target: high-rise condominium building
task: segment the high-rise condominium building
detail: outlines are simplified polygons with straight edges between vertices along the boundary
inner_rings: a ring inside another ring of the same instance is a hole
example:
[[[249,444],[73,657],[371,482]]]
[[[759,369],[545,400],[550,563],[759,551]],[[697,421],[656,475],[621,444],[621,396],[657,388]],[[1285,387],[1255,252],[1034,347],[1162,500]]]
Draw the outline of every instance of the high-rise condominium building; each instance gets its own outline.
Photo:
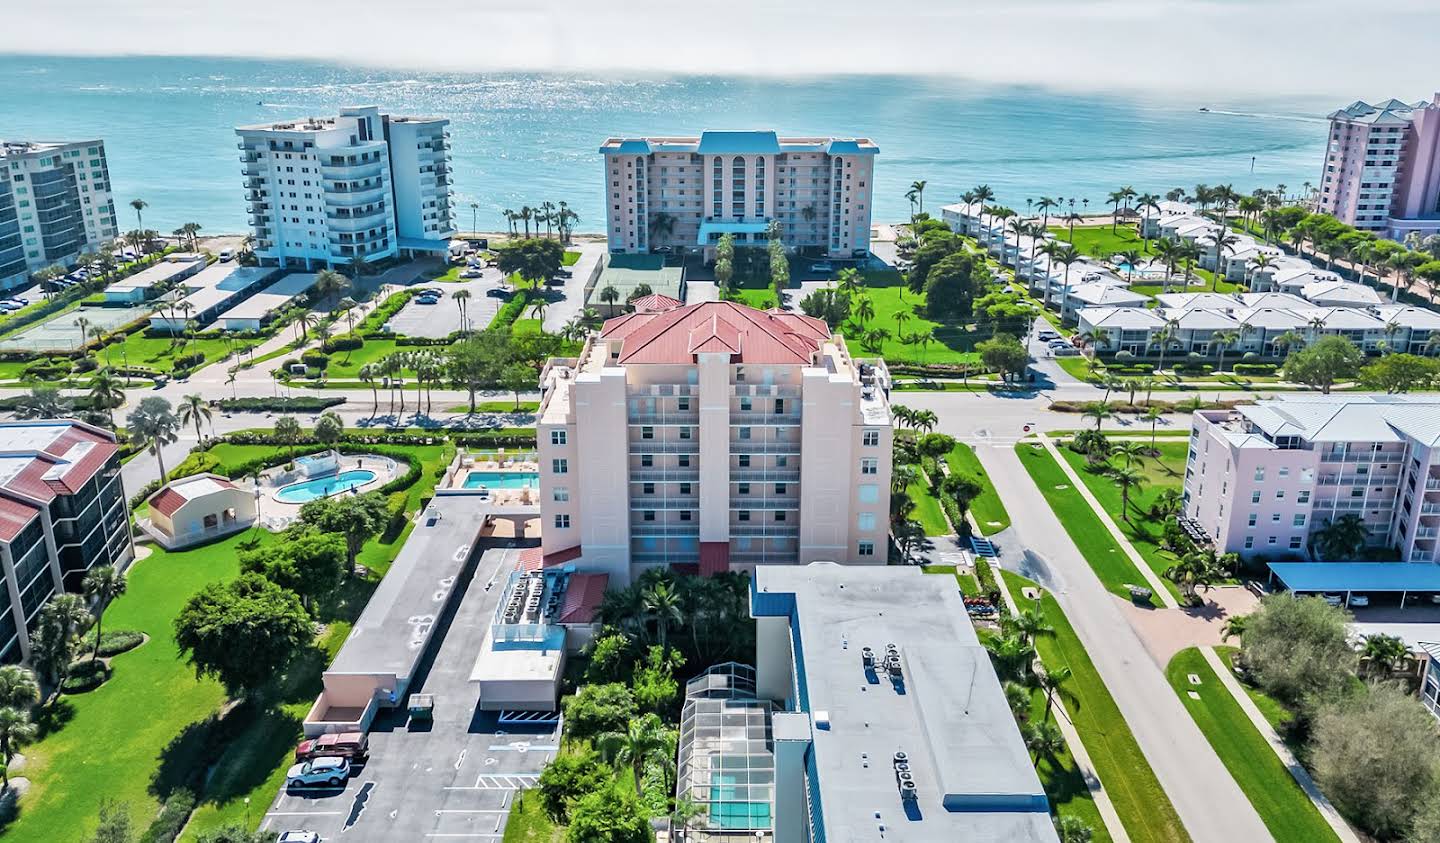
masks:
[[[1358,101],[1329,115],[1330,122],[1327,154],[1319,188],[1319,208],[1346,223],[1392,239],[1403,240],[1410,232],[1433,233],[1440,229],[1440,93],[1430,102],[1405,103],[1395,99],[1375,104]]]
[[[30,636],[38,612],[49,599],[65,590],[78,591],[86,573],[97,565],[125,566],[134,555],[116,441],[110,432],[73,420],[0,423],[0,581],[0,660],[12,661],[30,656]]]
[[[99,251],[103,244],[119,234],[103,142],[96,140],[66,143],[0,141],[0,255],[0,289],[11,288],[25,281],[30,273],[52,265],[72,266],[80,254]]]
[[[356,258],[369,262],[399,254],[444,253],[454,233],[448,120],[443,118],[388,116],[373,106],[342,108],[340,116],[237,127],[246,201],[255,253],[264,265],[316,267],[351,264]]]
[[[862,564],[886,563],[892,438],[887,372],[882,361],[858,361],[821,320],[784,312],[763,312],[730,302],[709,302],[627,314],[607,321],[577,359],[552,360],[543,373],[538,427],[544,551],[548,561],[582,557],[584,568],[609,572],[611,585],[628,583],[634,567],[697,564],[702,572],[822,560]]]
[[[1440,398],[1421,395],[1292,395],[1227,410],[1199,411],[1194,416],[1184,484],[1184,513],[1212,538],[1218,551],[1247,555],[1308,556],[1312,533],[1348,514],[1361,517],[1371,546],[1397,548],[1402,559],[1414,562],[1437,562],[1437,543],[1440,539]]]
[[[774,131],[707,131],[696,137],[610,138],[603,145],[608,247],[616,253],[711,251],[722,235],[729,233],[738,245],[765,242],[770,223],[778,221],[785,247],[837,258],[863,257],[869,252],[873,169],[878,147],[868,139],[814,138],[779,138]]]

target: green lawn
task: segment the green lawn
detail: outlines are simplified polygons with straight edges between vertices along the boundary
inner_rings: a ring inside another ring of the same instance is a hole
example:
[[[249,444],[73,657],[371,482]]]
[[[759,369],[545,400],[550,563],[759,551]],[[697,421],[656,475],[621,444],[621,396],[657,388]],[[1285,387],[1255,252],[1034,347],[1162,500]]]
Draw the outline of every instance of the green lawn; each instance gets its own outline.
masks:
[[[923,573],[930,574],[953,575],[956,579],[962,594],[968,597],[981,596],[979,583],[977,577],[973,574],[960,573],[954,565],[929,565],[922,568]]]
[[[1339,839],[1262,735],[1255,729],[1197,648],[1187,648],[1173,657],[1166,671],[1169,682],[1216,752],[1278,843],[1299,843],[1313,841],[1335,841]],[[1192,685],[1188,678],[1192,673],[1200,678],[1200,685]],[[1192,691],[1199,695],[1199,700],[1189,696]]]
[[[931,495],[923,478],[911,483],[907,488],[906,493],[915,504],[915,508],[912,517],[921,523],[927,536],[939,536],[948,535],[953,532],[937,499]]]
[[[486,413],[505,413],[516,412],[516,403],[512,400],[492,400],[490,401],[477,401],[476,408],[477,412]],[[538,410],[538,401],[521,401],[519,412],[527,412],[532,413]],[[444,412],[455,413],[467,413],[470,405],[462,403],[444,408]]]
[[[240,340],[232,341],[216,336],[206,336],[184,342],[178,346],[171,338],[162,336],[148,337],[143,330],[127,335],[123,341],[107,346],[96,355],[97,361],[106,366],[120,366],[125,364],[153,369],[166,374],[173,372],[175,358],[203,352],[206,361],[198,369],[222,359],[234,351],[239,359],[243,358],[243,349],[259,344],[257,340]]]
[[[958,443],[945,458],[951,474],[963,475],[978,479],[985,490],[971,502],[970,510],[982,534],[991,535],[1010,526],[1010,518],[998,494],[973,449],[968,444]]]
[[[1074,229],[1073,244],[1081,253],[1103,260],[1109,260],[1112,256],[1131,250],[1140,252],[1143,260],[1155,256],[1154,241],[1141,239],[1133,226],[1119,225],[1113,232],[1110,225],[1097,226],[1078,226]],[[1200,291],[1213,289],[1221,293],[1229,293],[1242,289],[1240,285],[1221,279],[1218,284],[1210,271],[1201,268],[1197,265],[1192,268],[1192,282],[1189,288],[1185,286],[1183,268],[1179,270],[1170,285],[1170,292]],[[1135,284],[1130,289],[1146,295],[1154,295],[1162,291],[1162,284]],[[1064,225],[1053,225],[1047,230],[1060,241],[1070,242],[1070,232]]]
[[[978,363],[979,357],[973,350],[974,343],[986,338],[986,334],[972,332],[968,323],[941,323],[922,316],[925,295],[908,292],[898,272],[868,273],[865,278],[865,293],[873,302],[875,317],[864,325],[866,330],[885,329],[891,336],[879,347],[879,354],[890,362],[941,363]],[[900,337],[932,332],[936,341],[926,346],[903,343]],[[858,342],[852,342],[855,348],[860,348]],[[903,313],[903,326],[899,318]]]
[[[566,267],[575,265],[581,257],[580,251],[568,250],[562,254],[562,266],[566,266]]]
[[[538,790],[518,791],[507,817],[502,843],[560,843],[564,838],[564,829],[553,824],[544,811]]]
[[[1039,606],[1055,632],[1038,638],[1036,645],[1039,656],[1047,668],[1069,667],[1072,677],[1064,684],[1061,699],[1131,840],[1137,843],[1171,843],[1190,839],[1087,653],[1053,596],[1046,592]],[[1001,572],[1013,595],[1020,600],[1021,588],[1035,584],[1009,572]]]
[[[1283,739],[1290,735],[1291,721],[1295,718],[1295,713],[1277,700],[1242,679],[1241,685],[1264,717]],[[1215,648],[1223,664],[1231,664],[1233,658],[1239,651],[1239,647],[1227,646],[1220,646]],[[1293,744],[1291,749],[1299,749]]]
[[[1166,488],[1179,490],[1182,484],[1188,444],[1187,440],[1157,441],[1156,446],[1160,453],[1159,459],[1147,458],[1137,465],[1145,478],[1145,485],[1131,491],[1128,521],[1121,514],[1121,489],[1107,476],[1089,468],[1085,457],[1064,446],[1057,446],[1064,457],[1154,572],[1163,579],[1164,571],[1176,563],[1177,557],[1159,546],[1163,533],[1163,523],[1148,516],[1148,510]],[[1112,457],[1109,462],[1117,466],[1123,464],[1122,458]]]
[[[1078,492],[1074,489],[1060,467],[1043,447],[1022,442],[1015,447],[1021,461],[1069,535],[1107,590],[1125,599],[1131,598],[1125,584],[1146,585],[1144,578]]]

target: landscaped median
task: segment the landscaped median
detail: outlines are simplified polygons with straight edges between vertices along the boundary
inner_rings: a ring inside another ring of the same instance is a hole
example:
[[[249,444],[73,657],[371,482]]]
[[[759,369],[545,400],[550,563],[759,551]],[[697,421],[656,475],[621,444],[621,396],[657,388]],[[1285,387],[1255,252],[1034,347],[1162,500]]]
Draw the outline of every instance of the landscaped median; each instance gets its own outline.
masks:
[[[984,490],[970,501],[969,509],[982,534],[992,535],[1010,527],[1010,518],[1003,503],[973,449],[967,444],[957,443],[945,458],[950,474],[968,477],[976,481]]]
[[[1036,649],[1047,672],[1068,667],[1071,676],[1062,684],[1057,704],[1064,706],[1129,837],[1135,843],[1173,843],[1190,839],[1188,834],[1085,649],[1054,597],[1047,592],[1040,599],[1039,608],[1052,633],[1036,637]],[[1037,584],[1009,572],[1001,572],[1007,587],[1023,606],[1022,590]],[[1088,820],[1100,840],[1104,825],[1096,819]],[[1086,801],[1091,811],[1095,809],[1086,790]]]
[[[1310,843],[1314,841],[1338,841],[1338,837],[1265,739],[1251,722],[1197,648],[1187,648],[1173,657],[1166,671],[1169,682],[1227,769],[1278,843]],[[1191,681],[1191,676],[1198,677],[1198,684]]]
[[[1079,550],[1107,590],[1127,600],[1132,597],[1128,585],[1143,585],[1146,580],[1081,495],[1074,487],[1059,465],[1040,444],[1022,442],[1015,447],[1021,462]]]

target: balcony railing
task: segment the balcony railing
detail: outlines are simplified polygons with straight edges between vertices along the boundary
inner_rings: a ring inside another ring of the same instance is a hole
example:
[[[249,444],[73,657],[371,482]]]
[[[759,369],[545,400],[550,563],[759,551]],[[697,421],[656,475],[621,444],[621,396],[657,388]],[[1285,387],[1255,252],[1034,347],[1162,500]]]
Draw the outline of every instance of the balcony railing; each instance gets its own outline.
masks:
[[[733,411],[730,416],[731,425],[750,425],[754,426],[777,425],[791,426],[800,424],[801,418],[799,413],[770,413],[750,411]]]
[[[698,536],[698,522],[682,523],[640,522],[632,525],[631,534],[635,536],[645,536],[652,537],[656,536],[673,537]]]
[[[631,510],[690,510],[697,509],[699,505],[698,496],[677,496],[645,495],[631,495],[630,506]]]
[[[791,538],[797,538],[799,533],[799,526],[788,524],[759,524],[748,523],[744,524],[731,524],[729,531],[732,536]]]
[[[796,560],[798,551],[794,549],[765,552],[754,551],[732,552],[729,557],[731,562],[753,564],[793,564]]]
[[[699,422],[698,411],[666,411],[658,410],[653,412],[643,411],[628,414],[628,423],[633,426],[697,426]]]
[[[731,483],[744,482],[779,483],[798,483],[800,479],[800,473],[798,469],[756,469],[752,468],[742,469],[732,469],[730,476]]]
[[[796,441],[773,441],[733,439],[729,444],[730,452],[734,454],[782,454],[787,455],[800,453],[800,443]]]
[[[631,470],[630,475],[631,483],[646,482],[677,483],[682,482],[698,482],[699,476],[698,468],[682,468],[666,469],[646,468]]]
[[[699,440],[684,440],[634,439],[629,442],[629,450],[632,455],[645,454],[699,454]]]
[[[732,495],[730,499],[730,509],[735,510],[799,510],[798,496],[762,497],[758,496],[736,496]]]

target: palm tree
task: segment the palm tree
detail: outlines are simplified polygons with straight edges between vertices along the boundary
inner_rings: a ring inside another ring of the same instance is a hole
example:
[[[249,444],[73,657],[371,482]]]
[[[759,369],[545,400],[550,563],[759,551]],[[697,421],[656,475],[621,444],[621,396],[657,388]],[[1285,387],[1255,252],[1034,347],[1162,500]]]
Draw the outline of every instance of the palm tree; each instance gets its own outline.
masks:
[[[620,298],[620,292],[612,285],[606,285],[600,292],[599,296],[600,300],[612,308],[612,312],[616,303]]]
[[[1054,629],[1046,620],[1043,612],[1036,608],[1029,608],[1003,620],[1002,624],[1010,634],[1018,635],[1025,643],[1032,643],[1037,637],[1054,633]]]
[[[1215,251],[1215,266],[1212,278],[1212,292],[1218,288],[1218,282],[1224,271],[1221,262],[1224,254],[1234,252],[1239,240],[1238,236],[1222,227],[1210,233],[1206,238]]]
[[[81,333],[81,349],[88,343],[88,329],[94,324],[87,318],[82,316],[77,318],[74,323]]]
[[[346,293],[351,285],[350,280],[334,269],[327,268],[318,272],[313,287],[314,294],[318,300],[323,300],[333,298],[337,299]]]
[[[93,602],[95,618],[95,645],[92,655],[92,660],[96,659],[101,645],[103,615],[112,600],[126,593],[127,579],[112,566],[103,565],[92,568],[82,582],[82,593]]]
[[[461,315],[461,329],[462,333],[468,333],[468,302],[471,297],[471,292],[467,289],[463,289],[454,293],[452,297],[460,311]]]
[[[1164,576],[1176,584],[1189,605],[1198,604],[1198,590],[1202,588],[1208,590],[1220,574],[1218,561],[1213,548],[1185,554],[1173,565],[1164,572]]]
[[[0,711],[0,761],[4,762],[0,769],[0,787],[8,791],[8,767],[19,750],[34,740],[38,734],[37,728],[30,720],[28,714],[13,708],[3,707]]]
[[[1221,629],[1222,641],[1227,641],[1233,638],[1243,638],[1244,633],[1248,624],[1249,615],[1231,615],[1226,620]]]
[[[105,410],[113,427],[113,410],[124,404],[125,396],[120,378],[116,377],[111,369],[107,367],[96,371],[92,378],[88,397],[92,405],[96,408]]]
[[[360,367],[358,374],[358,380],[371,386],[373,402],[372,411],[372,419],[378,412],[378,388],[376,382],[380,373],[374,363],[366,363]]]
[[[1312,534],[1311,541],[1313,550],[1326,561],[1342,560],[1358,553],[1364,546],[1369,536],[1362,517],[1353,513],[1348,513],[1333,520],[1327,519],[1322,527]]]
[[[1151,449],[1153,453],[1157,448],[1156,440],[1158,421],[1164,416],[1164,411],[1161,407],[1155,406],[1147,406],[1146,411],[1142,418],[1146,421],[1150,422],[1152,429]]]
[[[149,448],[156,457],[159,468],[161,484],[165,482],[167,474],[163,458],[163,447],[178,440],[177,432],[181,424],[169,401],[159,396],[151,396],[142,399],[137,407],[127,416],[127,426],[131,441],[141,448]]]
[[[1159,202],[1159,197],[1152,193],[1147,193],[1137,196],[1135,205],[1136,209],[1144,211],[1141,232],[1148,228],[1148,223],[1150,216],[1150,210],[1158,213],[1160,209]]]
[[[1057,695],[1065,693],[1064,684],[1072,677],[1072,670],[1067,666],[1061,666],[1053,669],[1048,669],[1037,676],[1037,684],[1046,695],[1046,703],[1044,711],[1044,719],[1048,721],[1051,714],[1053,703]]]
[[[193,423],[197,436],[197,441],[203,441],[202,421],[211,422],[213,428],[212,412],[206,400],[200,394],[191,394],[183,397],[178,407],[178,418],[181,425]]]
[[[927,185],[926,180],[919,180],[912,182],[909,190],[915,194],[915,201],[918,207],[918,213],[924,213],[923,202],[923,195]]]
[[[682,623],[683,619],[680,597],[669,583],[659,582],[644,592],[643,604],[647,614],[654,617],[657,628],[657,640],[663,651],[666,647],[669,625]]]
[[[535,214],[535,210],[527,205],[522,207],[518,213],[519,218],[524,224],[525,239],[530,239],[530,222]]]
[[[1116,233],[1118,222],[1120,205],[1122,201],[1126,201],[1127,197],[1122,191],[1118,190],[1108,193],[1106,201],[1112,202],[1112,234]]]
[[[1042,220],[1041,224],[1042,228],[1048,228],[1048,216],[1051,209],[1057,208],[1059,204],[1056,199],[1046,196],[1042,196],[1035,204],[1036,210],[1042,213]]]
[[[144,230],[142,212],[149,204],[142,199],[137,198],[130,201],[129,205],[135,212],[137,216],[137,229]]]
[[[1123,467],[1112,467],[1106,471],[1107,476],[1120,488],[1122,499],[1121,518],[1128,523],[1130,507],[1129,497],[1132,491],[1139,491],[1145,484],[1146,480],[1143,473],[1128,465]]]
[[[1082,414],[1082,417],[1095,419],[1095,431],[1099,431],[1104,420],[1111,418],[1115,415],[1107,402],[1101,401],[1087,404]]]
[[[859,323],[862,326],[875,317],[875,310],[873,301],[869,296],[861,295],[854,300],[853,307],[853,315]]]
[[[628,764],[631,769],[637,796],[643,796],[642,783],[645,764],[653,758],[664,757],[669,742],[660,718],[651,712],[630,721],[626,732],[608,732],[598,736],[597,745],[603,758],[614,764]]]
[[[0,707],[11,708],[23,711],[27,711],[40,701],[40,687],[33,671],[19,665],[0,666]]]
[[[922,430],[928,433],[932,431],[938,422],[938,415],[932,410],[924,409],[916,412],[913,421],[913,426],[918,430]]]
[[[1126,265],[1126,278],[1127,282],[1133,281],[1133,276],[1134,268],[1141,258],[1141,254],[1138,250],[1131,249],[1118,252],[1119,256],[1123,259]]]
[[[1065,749],[1065,743],[1063,735],[1055,724],[1048,722],[1043,722],[1036,724],[1029,724],[1025,730],[1024,737],[1027,749],[1029,749],[1037,763],[1042,758],[1052,759]]]
[[[1227,350],[1240,342],[1242,332],[1234,330],[1217,332],[1211,336],[1211,343],[1216,347],[1218,358],[1218,368],[1220,372],[1224,372],[1224,357]]]
[[[1068,229],[1068,241],[1073,245],[1073,231],[1074,227],[1077,222],[1083,222],[1084,217],[1073,210],[1065,216],[1064,220]]]
[[[1122,459],[1126,467],[1133,467],[1137,462],[1141,462],[1151,452],[1140,442],[1130,441],[1114,442],[1112,454]]]
[[[971,192],[973,198],[973,202],[977,203],[981,206],[980,215],[982,226],[984,223],[984,217],[986,210],[985,204],[994,198],[994,191],[987,185],[983,184],[975,187]]]
[[[1365,672],[1373,679],[1377,680],[1387,678],[1397,670],[1410,655],[1410,649],[1400,637],[1383,634],[1372,634],[1365,636],[1362,651],[1362,660],[1369,666]]]

